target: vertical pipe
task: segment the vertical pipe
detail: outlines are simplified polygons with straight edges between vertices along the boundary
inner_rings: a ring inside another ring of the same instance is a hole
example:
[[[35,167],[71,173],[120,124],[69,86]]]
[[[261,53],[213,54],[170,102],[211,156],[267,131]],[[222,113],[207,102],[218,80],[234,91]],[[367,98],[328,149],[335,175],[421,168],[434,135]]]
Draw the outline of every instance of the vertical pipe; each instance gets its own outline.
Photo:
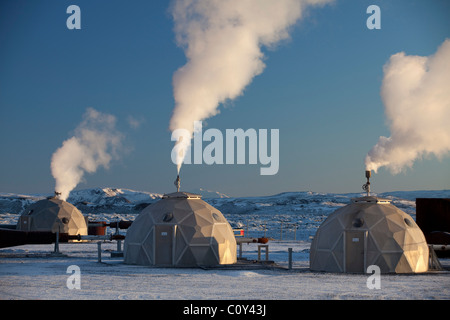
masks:
[[[59,254],[59,231],[57,231],[56,234],[56,238],[55,242],[54,251],[55,254]]]
[[[99,241],[97,242],[98,248],[98,261],[99,263],[103,262],[101,260],[101,241]]]
[[[288,269],[291,270],[292,268],[292,254],[293,250],[292,248],[288,248]]]

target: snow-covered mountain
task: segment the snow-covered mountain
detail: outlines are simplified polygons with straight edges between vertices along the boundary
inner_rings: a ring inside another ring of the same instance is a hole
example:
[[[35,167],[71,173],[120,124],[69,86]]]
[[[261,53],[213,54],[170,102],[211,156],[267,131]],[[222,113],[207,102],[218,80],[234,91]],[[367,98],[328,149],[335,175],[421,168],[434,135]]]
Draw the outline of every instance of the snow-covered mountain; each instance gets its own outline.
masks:
[[[219,192],[199,188],[189,192],[200,194],[204,200],[226,213],[233,214],[249,214],[255,212],[275,213],[286,212],[292,213],[302,211],[325,211],[334,210],[338,207],[348,204],[352,198],[363,196],[365,193],[353,193],[341,194],[308,192],[286,192],[270,196],[252,197],[237,197],[233,198]],[[121,213],[133,211],[140,211],[146,206],[162,198],[163,193],[158,193],[120,188],[94,188],[90,189],[78,190],[72,192],[67,200],[83,212],[90,213]],[[415,199],[436,197],[441,198],[450,198],[450,190],[428,191],[404,191],[388,192],[374,195],[392,200],[393,204],[409,213],[415,213]],[[20,214],[27,206],[39,200],[52,196],[51,194],[26,194],[0,193],[0,213]]]
[[[110,188],[93,188],[89,189],[72,191],[67,201],[75,206],[83,213],[127,213],[140,211],[148,205],[156,201],[161,198],[163,194],[140,191],[136,191],[128,189]],[[4,213],[21,214],[26,207],[35,202],[54,195],[50,194],[35,194],[31,195],[7,193],[0,193],[0,214]]]
[[[338,208],[347,205],[352,198],[364,196],[364,193],[354,193],[340,194],[309,192],[286,192],[271,196],[231,198],[222,193],[201,189],[189,191],[202,195],[204,200],[222,212],[234,228],[244,228],[253,232],[253,236],[265,236],[265,230],[278,230],[280,224],[285,228],[298,229],[301,237],[308,239],[327,216]],[[67,201],[74,205],[92,220],[99,219],[110,221],[119,219],[128,220],[133,220],[145,207],[161,198],[164,194],[118,188],[95,188],[73,191]],[[48,194],[36,194],[32,195],[5,193],[0,193],[0,223],[13,224],[17,219],[19,215],[28,205],[52,195]],[[450,198],[450,190],[440,190],[438,191],[401,191],[376,194],[377,196],[390,199],[394,205],[409,214],[415,219],[415,198]]]
[[[229,196],[223,193],[216,191],[210,190],[203,188],[197,188],[199,189],[194,189],[186,191],[188,192],[201,195],[202,197],[202,199],[221,198],[230,198]]]
[[[67,201],[76,206],[81,212],[92,213],[132,213],[140,211],[150,204],[162,198],[163,194],[140,191],[136,191],[128,189],[116,188],[95,188],[91,189],[72,191]]]
[[[225,198],[204,199],[223,213],[234,228],[242,228],[250,232],[252,236],[266,236],[276,238],[295,238],[307,241],[312,238],[323,221],[335,210],[350,203],[352,198],[365,196],[365,193],[354,193],[340,194],[309,192],[287,192],[271,196],[259,197]],[[410,215],[415,220],[416,205],[415,198],[450,198],[450,190],[442,190],[440,191],[407,191],[389,192],[378,194],[370,193],[381,198],[390,199],[392,204]]]

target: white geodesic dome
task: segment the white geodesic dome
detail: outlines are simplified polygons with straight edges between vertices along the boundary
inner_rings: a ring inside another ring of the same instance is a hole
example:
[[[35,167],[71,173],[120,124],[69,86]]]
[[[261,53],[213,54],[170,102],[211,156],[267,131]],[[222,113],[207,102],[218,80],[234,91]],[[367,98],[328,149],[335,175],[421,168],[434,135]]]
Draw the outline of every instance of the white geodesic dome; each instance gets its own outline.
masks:
[[[310,257],[310,269],[314,271],[355,273],[365,273],[369,265],[377,265],[382,273],[413,273],[426,272],[428,268],[429,249],[423,233],[412,218],[406,213],[391,204],[389,200],[369,196],[355,199],[348,205],[337,210],[328,217],[319,228],[311,244]]]
[[[135,220],[127,231],[124,246],[124,262],[128,264],[155,266],[192,266],[230,264],[236,263],[237,259],[236,248],[236,242],[232,228],[221,212],[201,199],[201,196],[184,192],[176,192],[165,196],[160,200],[144,209]]]
[[[47,231],[65,233],[72,235],[88,235],[88,229],[86,219],[80,211],[76,207],[69,203],[54,197],[35,202],[26,208],[20,216],[16,227],[18,230],[29,231]]]

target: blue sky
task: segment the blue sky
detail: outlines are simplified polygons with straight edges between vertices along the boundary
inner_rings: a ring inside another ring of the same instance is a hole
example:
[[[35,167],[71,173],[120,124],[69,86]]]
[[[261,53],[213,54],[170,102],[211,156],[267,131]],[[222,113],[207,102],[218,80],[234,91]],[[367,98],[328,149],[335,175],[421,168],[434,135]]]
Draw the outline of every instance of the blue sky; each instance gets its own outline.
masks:
[[[2,0],[0,8],[0,192],[31,193],[52,193],[55,185],[50,170],[51,156],[71,134],[88,107],[117,116],[119,129],[124,133],[127,152],[107,170],[100,168],[95,174],[87,174],[77,188],[112,187],[158,192],[173,192],[176,167],[171,161],[170,155],[173,145],[168,127],[174,105],[171,76],[186,62],[183,50],[176,45],[172,19],[168,10],[170,1],[115,1],[107,0],[44,1]],[[450,2],[443,0],[403,0],[391,1],[339,0],[322,8],[313,8],[291,31],[291,38],[273,49],[264,49],[266,68],[245,90],[244,94],[225,106],[220,106],[220,114],[208,119],[206,128],[229,129],[280,129],[280,169],[275,176],[263,176],[259,174],[260,165],[186,165],[182,167],[182,189],[206,188],[235,196],[269,195],[287,191],[308,191],[341,193],[360,192],[364,179],[364,157],[381,135],[389,136],[380,94],[383,66],[393,54],[403,51],[408,55],[432,55],[450,34]],[[383,168],[371,178],[373,192],[401,190],[450,189],[450,156],[439,160],[433,156],[415,162],[414,166],[395,176]],[[381,8],[381,30],[366,29],[366,8],[375,3]],[[67,6],[77,4],[81,10],[81,30],[70,30],[66,28]],[[130,117],[141,120],[139,128],[131,128],[126,121]]]

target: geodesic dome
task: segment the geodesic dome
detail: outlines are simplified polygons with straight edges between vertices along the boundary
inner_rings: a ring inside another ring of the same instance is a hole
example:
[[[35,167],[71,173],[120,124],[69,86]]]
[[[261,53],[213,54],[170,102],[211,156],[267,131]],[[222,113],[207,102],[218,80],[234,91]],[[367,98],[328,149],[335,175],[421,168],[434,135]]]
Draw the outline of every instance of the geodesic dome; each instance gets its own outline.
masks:
[[[236,242],[232,228],[221,212],[201,199],[201,196],[184,192],[176,192],[165,196],[159,201],[146,207],[138,216],[127,231],[124,246],[124,262],[128,264],[155,266],[182,266],[186,267],[204,265],[233,264],[237,262]]]
[[[352,203],[333,212],[320,226],[311,244],[310,257],[310,270],[317,271],[355,273],[365,273],[369,265],[377,265],[382,273],[411,273],[426,272],[428,268],[429,249],[424,236],[421,230],[410,216],[393,205],[388,200],[370,196],[354,199]]]
[[[19,218],[18,223],[16,228],[19,230],[28,231],[47,231],[65,233],[72,235],[88,235],[88,230],[86,220],[80,211],[76,207],[69,203],[54,197],[48,199],[40,200],[26,208]]]

